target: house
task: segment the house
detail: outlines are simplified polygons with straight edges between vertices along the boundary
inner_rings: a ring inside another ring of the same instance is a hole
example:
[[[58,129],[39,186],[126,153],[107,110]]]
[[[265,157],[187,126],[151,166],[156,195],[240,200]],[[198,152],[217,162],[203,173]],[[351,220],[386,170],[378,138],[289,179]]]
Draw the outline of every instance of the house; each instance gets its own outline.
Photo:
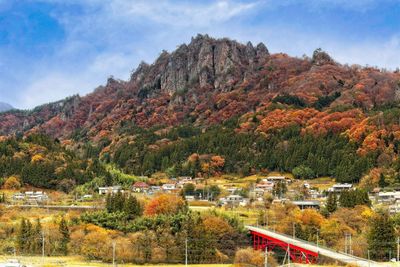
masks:
[[[175,190],[176,189],[176,185],[171,183],[167,184],[162,185],[162,187],[161,187],[163,191],[170,192]]]
[[[16,201],[25,200],[25,194],[23,193],[17,193],[13,195],[13,200]]]
[[[49,199],[46,193],[41,191],[32,192],[34,191],[30,191],[25,193],[26,198],[25,198],[28,203],[35,204],[46,201]]]
[[[261,180],[264,182],[269,182],[276,183],[281,182],[290,183],[291,181],[290,179],[284,176],[269,176]]]
[[[27,191],[24,193],[17,193],[13,195],[13,200],[16,201],[25,201],[31,204],[36,204],[41,202],[48,201],[49,199],[48,195],[45,192],[41,191]]]
[[[319,191],[312,189],[308,191],[310,198],[314,199],[321,198],[322,196],[322,195]]]
[[[319,201],[305,200],[303,201],[292,201],[293,204],[297,206],[302,210],[311,208],[312,209],[320,209],[320,205],[321,205]]]
[[[272,182],[265,181],[261,182],[257,184],[256,183],[255,189],[257,189],[261,190],[265,192],[271,192],[273,190],[274,184],[273,182]]]
[[[144,193],[148,191],[150,187],[149,186],[147,183],[138,181],[133,184],[132,189],[133,192]]]
[[[336,184],[332,186],[332,187],[328,189],[328,192],[339,193],[346,190],[350,190],[354,187],[353,186],[352,184],[345,183],[343,184]]]
[[[152,192],[156,192],[161,191],[162,188],[159,186],[150,186],[150,190],[148,191]]]
[[[124,191],[121,186],[111,186],[107,187],[99,187],[99,193],[100,195],[109,194],[115,194],[119,192],[123,193]]]
[[[222,205],[241,206],[246,206],[249,202],[249,200],[239,195],[230,195],[224,198],[220,198],[220,200],[219,200]]]
[[[392,191],[390,192],[379,192],[377,196],[377,199],[379,203],[393,203],[400,199],[400,192],[396,192]]]

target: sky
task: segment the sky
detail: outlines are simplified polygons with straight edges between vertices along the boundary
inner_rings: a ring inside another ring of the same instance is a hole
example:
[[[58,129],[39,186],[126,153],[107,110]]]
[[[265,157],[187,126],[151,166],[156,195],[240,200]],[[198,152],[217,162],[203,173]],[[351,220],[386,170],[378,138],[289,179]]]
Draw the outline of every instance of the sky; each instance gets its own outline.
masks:
[[[0,102],[7,102],[18,108],[27,109],[76,94],[84,95],[92,91],[98,86],[106,83],[107,78],[111,76],[125,80],[129,79],[130,74],[141,61],[152,63],[158,56],[162,50],[172,51],[180,44],[190,42],[191,37],[199,33],[218,38],[227,37],[245,43],[250,40],[254,45],[261,41],[266,45],[271,53],[283,52],[293,56],[311,55],[316,48],[321,48],[326,51],[336,60],[341,63],[366,65],[393,70],[400,66],[400,0],[214,0],[185,1],[181,0],[0,0]]]

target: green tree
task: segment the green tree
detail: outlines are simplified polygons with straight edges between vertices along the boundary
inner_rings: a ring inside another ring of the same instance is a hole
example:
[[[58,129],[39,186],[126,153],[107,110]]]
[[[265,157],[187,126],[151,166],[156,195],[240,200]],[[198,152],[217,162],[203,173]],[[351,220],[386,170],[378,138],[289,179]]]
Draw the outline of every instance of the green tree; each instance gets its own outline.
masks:
[[[135,196],[129,195],[129,196],[125,198],[123,211],[128,215],[130,219],[132,219],[142,215],[143,213],[143,208],[141,204]]]
[[[70,234],[68,226],[66,221],[64,217],[62,217],[59,224],[59,231],[61,235],[60,247],[60,251],[63,255],[67,255],[68,253],[68,244],[70,240]]]
[[[274,195],[279,197],[279,198],[283,197],[286,193],[287,191],[287,187],[286,182],[278,181],[280,182],[275,183],[273,187],[273,193]]]
[[[376,260],[382,260],[386,261],[391,259],[389,259],[390,252],[394,252],[396,246],[396,242],[394,224],[388,213],[383,211],[378,211],[372,219],[367,237],[368,243],[368,248],[370,251],[372,258]]]
[[[328,196],[326,204],[326,208],[329,213],[332,213],[336,211],[337,209],[337,197],[335,193],[329,193]]]
[[[386,181],[385,177],[383,173],[381,173],[380,176],[379,181],[378,183],[380,188],[384,188],[388,185]]]
[[[27,224],[25,219],[23,218],[22,218],[18,229],[17,236],[17,247],[20,252],[20,253],[24,253],[26,249],[26,243],[28,238],[27,233]]]
[[[303,165],[299,165],[301,166],[295,167],[292,171],[293,175],[297,178],[306,179],[310,179],[315,177],[315,174],[313,170],[309,167]]]
[[[30,249],[29,249],[32,253],[36,254],[41,252],[42,244],[42,235],[43,235],[42,231],[42,227],[39,217],[36,221],[36,223],[32,230]]]

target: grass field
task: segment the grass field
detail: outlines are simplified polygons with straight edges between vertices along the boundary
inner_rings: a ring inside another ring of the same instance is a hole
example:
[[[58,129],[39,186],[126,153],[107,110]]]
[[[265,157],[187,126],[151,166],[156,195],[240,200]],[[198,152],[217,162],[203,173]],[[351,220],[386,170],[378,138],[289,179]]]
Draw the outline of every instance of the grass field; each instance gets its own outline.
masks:
[[[61,266],[84,267],[101,267],[112,266],[112,263],[104,263],[100,262],[86,261],[82,258],[78,257],[46,257],[43,259],[40,257],[20,257],[16,257],[11,259],[18,259],[22,263],[28,266],[54,267]],[[129,267],[160,267],[164,266],[175,267],[184,267],[184,264],[172,264],[170,265],[166,264],[148,265],[122,264],[118,263],[118,266]],[[192,264],[194,265],[189,264],[188,266],[193,267],[228,267],[233,266],[230,264]],[[0,257],[0,263],[7,260],[12,258],[8,257]]]

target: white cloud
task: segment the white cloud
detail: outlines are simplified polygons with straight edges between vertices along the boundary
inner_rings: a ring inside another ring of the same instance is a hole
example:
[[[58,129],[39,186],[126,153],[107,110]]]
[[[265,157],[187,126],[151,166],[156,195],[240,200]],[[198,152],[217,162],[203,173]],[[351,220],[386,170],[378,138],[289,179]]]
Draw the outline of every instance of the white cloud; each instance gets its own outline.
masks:
[[[130,72],[142,60],[152,62],[163,49],[172,50],[181,43],[190,41],[190,37],[200,33],[206,33],[215,37],[227,37],[244,42],[251,40],[254,44],[263,40],[271,52],[284,52],[298,57],[305,53],[310,55],[314,49],[320,47],[327,50],[338,62],[376,65],[393,69],[399,66],[400,58],[399,36],[393,35],[391,39],[377,40],[368,40],[357,42],[348,41],[345,36],[341,38],[323,35],[290,25],[279,25],[267,20],[257,25],[246,20],[260,14],[265,9],[277,9],[300,1],[290,0],[275,1],[271,0],[228,0],[204,1],[140,0],[89,0],[85,1],[71,0],[31,0],[55,3],[59,7],[52,11],[53,17],[58,20],[65,30],[65,41],[54,50],[54,54],[49,54],[22,70],[18,70],[18,76],[24,77],[24,82],[18,86],[23,89],[13,103],[20,107],[31,108],[36,105],[60,99],[76,93],[84,94],[90,92],[100,84],[104,83],[109,75],[113,75],[118,78],[128,79]],[[353,1],[337,0],[305,0],[299,2],[316,10],[332,6],[362,11],[375,5],[378,0],[357,0]],[[80,12],[69,12],[68,5],[80,5]],[[11,60],[16,57],[10,55]]]

